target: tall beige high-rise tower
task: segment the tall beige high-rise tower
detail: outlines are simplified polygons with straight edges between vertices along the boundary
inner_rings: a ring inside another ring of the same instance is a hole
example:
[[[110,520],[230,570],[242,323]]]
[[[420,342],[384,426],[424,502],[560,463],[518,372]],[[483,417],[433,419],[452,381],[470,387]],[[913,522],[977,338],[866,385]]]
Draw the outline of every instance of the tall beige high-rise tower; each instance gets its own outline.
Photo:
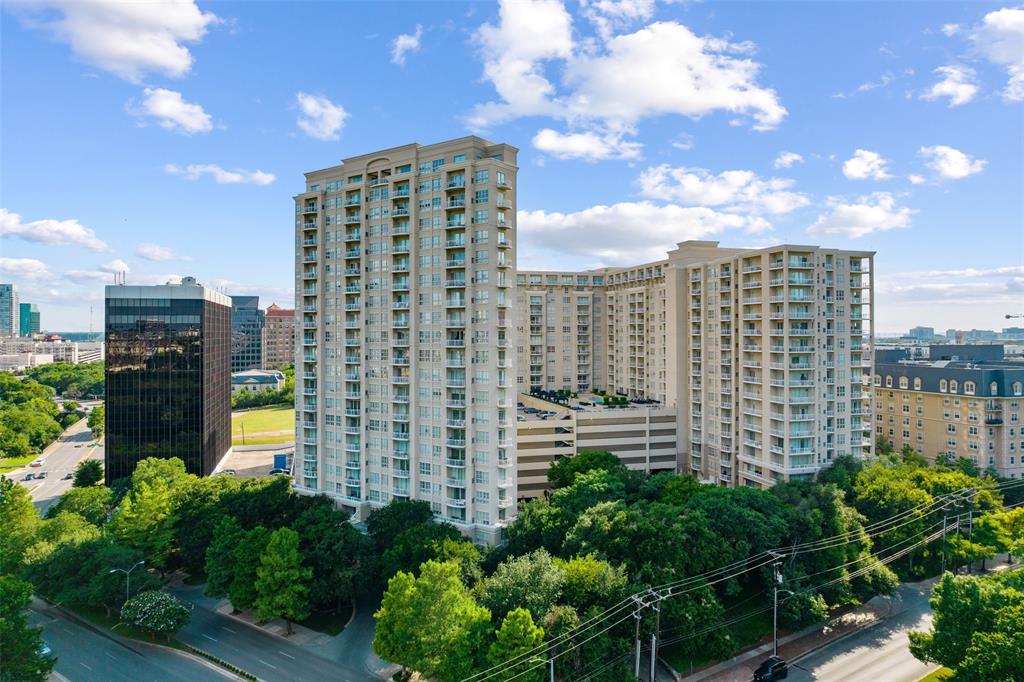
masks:
[[[517,149],[471,136],[430,145],[411,144],[346,159],[340,165],[306,174],[306,190],[296,196],[296,307],[302,320],[296,347],[296,424],[295,487],[301,492],[328,494],[359,518],[394,499],[428,500],[436,517],[459,526],[478,543],[498,542],[502,526],[515,516],[515,400],[512,311],[515,264],[515,194]]]
[[[872,252],[835,250],[816,246],[784,245],[761,249],[722,248],[715,241],[682,241],[664,260],[630,267],[578,272],[518,272],[519,337],[517,382],[525,391],[532,387],[581,391],[598,388],[634,399],[653,400],[677,412],[678,470],[721,484],[767,487],[778,481],[809,478],[841,454],[869,455],[872,449],[869,389],[865,387],[872,368]]]

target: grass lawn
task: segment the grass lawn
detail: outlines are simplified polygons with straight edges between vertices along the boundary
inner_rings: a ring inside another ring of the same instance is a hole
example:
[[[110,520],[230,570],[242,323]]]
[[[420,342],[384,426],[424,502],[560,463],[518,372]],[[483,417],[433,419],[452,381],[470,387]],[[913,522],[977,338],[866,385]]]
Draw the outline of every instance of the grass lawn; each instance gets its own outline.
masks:
[[[953,674],[953,670],[943,667],[936,670],[919,680],[918,682],[943,682],[951,678]]]
[[[274,444],[282,443],[294,440],[294,426],[295,412],[293,407],[285,405],[265,407],[233,413],[232,418],[232,445]],[[243,428],[245,436],[244,444],[242,440]]]
[[[4,457],[0,458],[0,472],[13,470],[25,466],[41,455],[37,454],[30,454],[28,455],[13,457]]]

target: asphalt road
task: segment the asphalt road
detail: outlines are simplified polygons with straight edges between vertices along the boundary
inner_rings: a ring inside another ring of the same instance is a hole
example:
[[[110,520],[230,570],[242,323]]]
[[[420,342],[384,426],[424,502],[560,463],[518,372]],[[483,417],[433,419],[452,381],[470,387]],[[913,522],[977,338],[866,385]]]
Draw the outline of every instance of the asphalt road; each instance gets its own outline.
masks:
[[[188,590],[172,591],[179,597],[194,604],[191,622],[178,632],[178,639],[210,653],[241,668],[267,682],[320,682],[327,679],[336,682],[360,682],[369,678],[367,673],[351,666],[342,665],[312,653],[309,649],[294,644],[283,638],[207,608],[190,596]]]
[[[820,681],[825,682],[914,682],[940,666],[924,664],[912,656],[909,650],[908,630],[929,629],[931,622],[931,610],[928,604],[931,584],[902,585],[898,590],[903,602],[903,611],[896,615],[833,644],[792,664],[788,680],[792,682]]]
[[[71,487],[72,480],[63,478],[68,473],[73,472],[78,463],[86,458],[103,460],[103,446],[90,446],[93,441],[92,433],[86,425],[85,418],[70,427],[39,456],[45,461],[42,467],[25,467],[11,472],[8,476],[28,489],[37,509],[43,514],[65,492]],[[46,479],[24,481],[26,473],[37,474],[42,471],[46,471]]]
[[[43,637],[58,659],[55,671],[71,682],[109,681],[114,682],[159,682],[170,681],[193,682],[222,682],[240,679],[231,674],[187,656],[164,648],[130,640],[121,640],[99,630],[82,625],[66,617],[63,612],[36,601],[30,612],[31,624],[44,627]]]

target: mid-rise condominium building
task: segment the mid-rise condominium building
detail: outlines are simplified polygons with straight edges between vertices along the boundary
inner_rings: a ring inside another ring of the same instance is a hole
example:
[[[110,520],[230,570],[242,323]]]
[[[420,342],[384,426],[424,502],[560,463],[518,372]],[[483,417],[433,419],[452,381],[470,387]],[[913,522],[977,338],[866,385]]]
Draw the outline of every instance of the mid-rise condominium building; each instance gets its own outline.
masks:
[[[1005,360],[1003,345],[988,345],[931,345],[928,360],[911,359],[905,349],[877,351],[874,366],[875,435],[888,438],[897,450],[909,445],[932,462],[968,458],[982,470],[991,469],[1001,477],[1024,478],[1024,363]]]
[[[266,369],[282,368],[293,364],[295,360],[295,341],[296,317],[294,309],[285,309],[273,304],[266,309],[264,321],[263,336],[263,364]]]
[[[231,372],[238,372],[254,369],[262,369],[263,365],[262,355],[264,320],[264,311],[259,309],[259,296],[231,296]]]
[[[231,301],[226,295],[200,285],[188,276],[179,283],[154,286],[106,286],[106,314],[105,415],[106,421],[105,466],[107,483],[131,475],[138,461],[148,457],[183,458],[187,471],[199,475],[209,475],[231,447],[230,383],[231,347]]]
[[[428,500],[436,517],[457,525],[479,543],[497,542],[501,527],[516,514],[513,312],[516,148],[471,136],[431,145],[410,144],[350,158],[333,167],[307,173],[304,191],[295,196],[296,306],[302,320],[296,352],[296,490],[330,495],[360,518],[393,499]]]
[[[518,272],[517,301],[519,309],[517,385],[524,391],[533,387],[582,391],[598,388],[633,399],[650,400],[677,413],[679,470],[726,485],[768,487],[778,481],[809,478],[842,454],[869,455],[872,449],[869,394],[862,382],[871,375],[872,252],[844,251],[813,246],[785,245],[761,249],[721,248],[717,242],[683,241],[662,261],[624,268],[608,268],[587,272]]]
[[[23,303],[19,303],[20,313],[20,323],[19,328],[21,337],[30,337],[40,333],[41,329],[41,316],[37,305],[33,303]]]
[[[20,335],[20,306],[18,298],[17,285],[6,283],[0,283],[0,337],[11,337]]]

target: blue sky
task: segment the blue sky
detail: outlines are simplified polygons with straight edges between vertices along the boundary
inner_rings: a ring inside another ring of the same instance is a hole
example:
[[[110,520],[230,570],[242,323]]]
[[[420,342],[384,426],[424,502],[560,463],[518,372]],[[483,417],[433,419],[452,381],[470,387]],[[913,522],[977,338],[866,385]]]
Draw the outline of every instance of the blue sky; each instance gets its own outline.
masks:
[[[885,333],[914,326],[1001,328],[1004,312],[1024,312],[1024,8],[1004,3],[670,3],[651,0],[523,1],[504,3],[295,2],[142,4],[42,0],[4,3],[0,30],[3,90],[0,138],[0,280],[17,282],[24,300],[38,301],[48,330],[77,330],[102,324],[102,285],[126,268],[129,282],[152,283],[189,273],[230,293],[260,294],[262,305],[292,303],[293,194],[302,189],[302,172],[336,164],[340,158],[413,141],[427,143],[471,133],[519,146],[519,263],[522,268],[578,268],[650,261],[684,238],[716,239],[729,246],[807,243],[876,251],[876,329]]]

